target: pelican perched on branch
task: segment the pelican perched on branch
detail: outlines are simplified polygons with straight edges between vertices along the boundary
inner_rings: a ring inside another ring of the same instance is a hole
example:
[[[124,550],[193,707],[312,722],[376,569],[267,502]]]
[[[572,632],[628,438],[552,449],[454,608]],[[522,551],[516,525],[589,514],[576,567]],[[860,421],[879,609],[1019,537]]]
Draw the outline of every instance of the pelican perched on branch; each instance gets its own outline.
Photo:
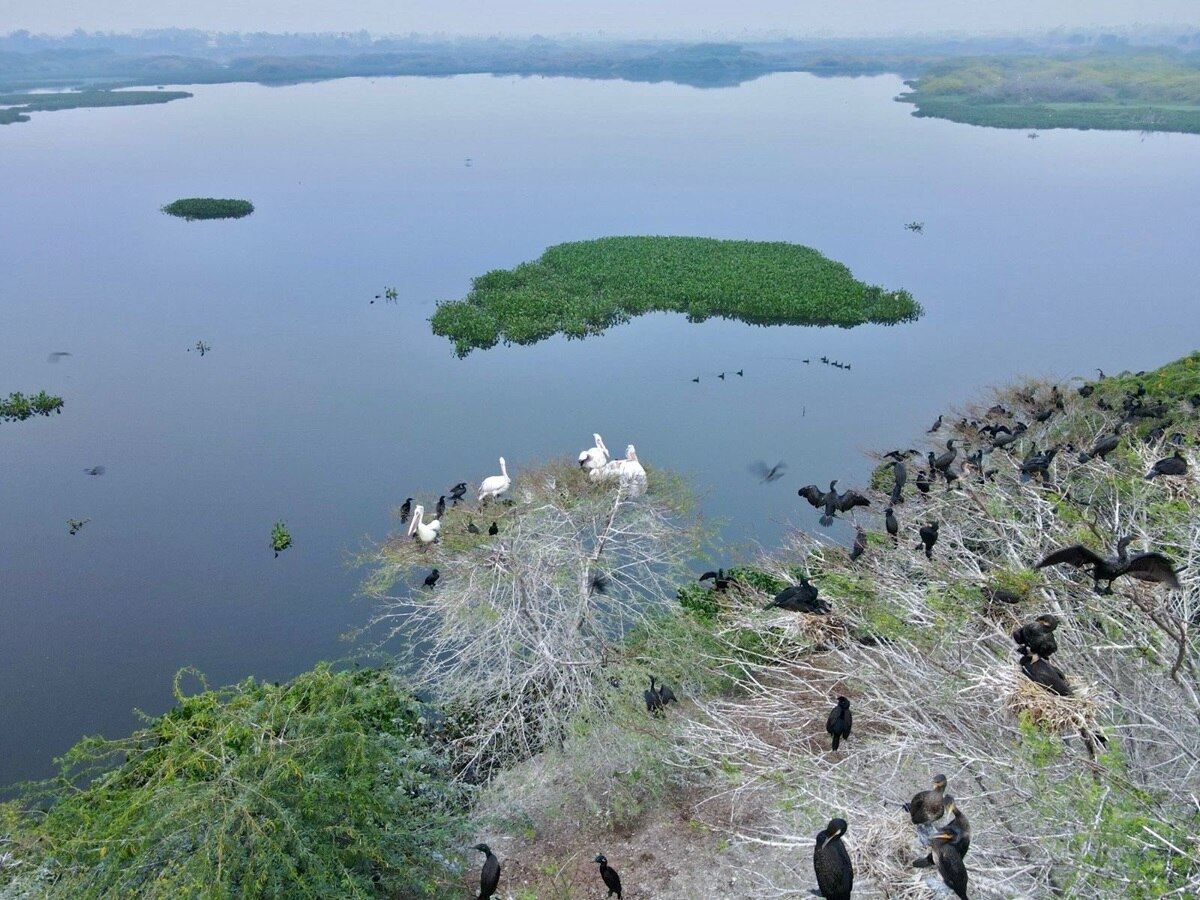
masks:
[[[507,474],[505,458],[499,457],[499,463],[502,474],[487,477],[481,483],[477,501],[481,502],[488,497],[495,498],[508,490],[511,484],[511,479]]]
[[[597,469],[609,462],[610,454],[603,442],[601,434],[595,433],[593,437],[595,446],[579,453],[579,463],[582,468],[589,471]]]
[[[589,478],[597,482],[618,481],[627,489],[629,496],[638,496],[645,490],[647,479],[646,473],[637,457],[635,446],[631,444],[627,446],[626,455],[623,459],[611,460],[598,468],[592,469],[589,473]]]
[[[407,535],[414,536],[422,543],[427,544],[436,540],[440,534],[441,520],[435,519],[428,523],[423,522],[424,507],[418,504],[413,512]]]

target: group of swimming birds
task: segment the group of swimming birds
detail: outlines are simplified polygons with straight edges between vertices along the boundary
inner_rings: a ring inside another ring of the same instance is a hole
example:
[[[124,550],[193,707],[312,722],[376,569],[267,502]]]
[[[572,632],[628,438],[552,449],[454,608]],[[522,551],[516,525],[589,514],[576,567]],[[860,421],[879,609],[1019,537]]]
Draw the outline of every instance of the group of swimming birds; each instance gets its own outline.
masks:
[[[945,885],[959,898],[967,899],[968,873],[964,862],[972,835],[966,815],[947,791],[946,775],[935,775],[932,789],[919,792],[904,806],[929,854],[911,863],[915,868],[935,867]],[[1053,550],[1036,564],[1037,569],[1060,565],[1090,568],[1095,592],[1109,595],[1114,581],[1125,575],[1179,589],[1180,585],[1172,560],[1155,551],[1129,555],[1130,535],[1118,540],[1115,555],[1105,556],[1079,544]],[[990,445],[965,458],[958,468],[956,438],[948,440],[943,454],[928,453],[929,468],[919,473],[915,484],[921,495],[929,492],[935,478],[943,477],[948,491],[972,467],[982,479],[992,479],[998,470],[985,467],[984,455],[999,450],[1008,451],[1028,428],[1024,423],[996,421],[985,424],[964,419],[958,425],[990,437]],[[1055,632],[1060,620],[1047,612],[1020,626],[1012,634],[1025,677],[1055,695],[1069,697],[1075,695],[1064,672],[1049,660],[1058,649]],[[829,900],[850,900],[855,872],[842,838],[849,827],[844,819],[834,817],[816,836],[812,863],[819,888],[812,892]],[[624,459],[612,459],[599,434],[593,434],[594,446],[579,454],[579,463],[593,481],[620,481],[634,496],[645,489],[645,474],[631,444]],[[866,494],[853,490],[838,492],[836,478],[826,491],[809,484],[797,492],[822,512],[819,523],[828,527],[838,515],[872,504]],[[764,608],[826,616],[833,609],[806,575],[777,593]],[[1105,457],[1120,445],[1122,428],[1145,414],[1144,391],[1128,393],[1123,402],[1125,418],[1077,459],[1080,466]],[[908,473],[904,461],[918,450],[888,452],[894,478],[889,505],[884,511],[884,529],[895,544],[901,530],[893,508],[903,502]],[[1034,446],[1019,466],[1019,478],[1052,485],[1052,467],[1060,446],[1039,451]],[[851,700],[840,695],[825,724],[835,753],[852,732]],[[500,877],[500,864],[487,844],[474,846],[486,855],[481,875],[481,900],[493,897]],[[648,713],[661,716],[670,702],[679,703],[673,691],[652,676],[644,697]],[[1177,448],[1172,456],[1158,461],[1144,478],[1186,475],[1188,463]],[[622,897],[621,879],[602,853],[594,858],[609,896]],[[505,493],[511,483],[501,458],[501,475],[483,480],[479,501]],[[409,532],[424,543],[435,539],[440,526],[437,521],[422,526],[422,507],[417,505]],[[930,559],[939,534],[935,520],[919,528],[921,542],[915,546]],[[712,591],[723,592],[737,580],[733,574],[720,569],[700,575],[700,582],[712,581]],[[1033,417],[1041,423],[1064,408],[1061,391],[1054,385],[1047,407],[1035,409]],[[855,523],[856,535],[849,559],[856,560],[867,550],[866,532]],[[1021,598],[1000,589],[984,590],[990,598],[1013,604]],[[1107,743],[1102,734],[1083,731],[1089,753],[1094,753],[1096,742]],[[785,467],[781,464],[761,475],[765,482],[779,479]],[[1013,419],[1013,414],[997,404],[988,413],[989,417]],[[1032,408],[1038,405],[1032,390],[1019,398]],[[1078,391],[1086,399],[1095,391],[1089,384]],[[929,432],[939,431],[944,421],[940,416]],[[944,824],[936,824],[948,813],[951,818]],[[1100,399],[1101,409],[1115,409]],[[1200,395],[1191,400],[1200,409]]]

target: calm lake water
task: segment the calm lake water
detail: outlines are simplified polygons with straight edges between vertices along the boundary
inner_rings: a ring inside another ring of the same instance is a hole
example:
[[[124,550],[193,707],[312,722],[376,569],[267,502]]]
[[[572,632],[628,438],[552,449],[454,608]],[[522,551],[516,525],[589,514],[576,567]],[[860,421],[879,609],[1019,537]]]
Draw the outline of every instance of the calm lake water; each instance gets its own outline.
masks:
[[[356,79],[273,88],[251,85],[195,86],[195,98],[160,106],[55,112],[0,130],[3,176],[0,392],[49,390],[66,398],[62,416],[0,426],[0,782],[48,774],[51,760],[84,733],[125,734],[136,724],[130,710],[164,711],[176,669],[195,665],[216,685],[245,678],[284,679],[320,660],[356,651],[338,637],[369,615],[349,555],[395,526],[389,511],[409,494],[434,498],[460,479],[478,483],[504,454],[512,467],[585,448],[598,430],[613,449],[634,441],[644,462],[692,473],[707,514],[728,520],[727,540],[770,547],[786,525],[816,522],[795,489],[811,481],[861,482],[870,468],[862,450],[910,444],[946,405],[975,398],[985,386],[1029,373],[1059,377],[1156,366],[1198,347],[1196,211],[1200,206],[1200,137],[1092,132],[1006,132],[911,117],[898,77],[835,79],[779,74],[731,90],[534,78]],[[928,312],[917,325],[852,329],[764,328],[664,314],[635,321],[597,339],[492,349],[459,361],[426,324],[437,300],[463,295],[473,275],[536,257],[551,243],[618,234],[679,234],[794,241],[815,247],[869,282],[912,291]],[[181,196],[247,197],[258,210],[244,221],[188,223],[161,215],[159,206]],[[755,458],[789,463],[785,479],[763,487],[745,469]],[[286,519],[296,545],[275,560],[267,544],[273,521]],[[368,302],[388,284],[400,289],[398,305]],[[853,364],[849,373],[815,363],[821,354]],[[91,518],[79,535],[68,535],[68,518]],[[206,357],[186,350],[199,339],[213,347]],[[923,236],[902,226],[922,219]]]

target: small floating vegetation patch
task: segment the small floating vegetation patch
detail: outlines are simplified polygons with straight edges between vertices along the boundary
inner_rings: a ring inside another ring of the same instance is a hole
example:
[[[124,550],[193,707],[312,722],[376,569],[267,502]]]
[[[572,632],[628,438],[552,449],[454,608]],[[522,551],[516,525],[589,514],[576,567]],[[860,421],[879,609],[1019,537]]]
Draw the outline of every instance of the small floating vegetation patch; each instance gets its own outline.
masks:
[[[275,557],[278,557],[280,553],[292,546],[292,537],[285,524],[282,520],[275,523],[272,528],[271,542]]]
[[[537,260],[510,270],[494,270],[474,279],[471,292],[463,299],[441,303],[430,320],[435,333],[452,339],[458,356],[499,343],[531,344],[561,332],[569,338],[584,338],[645,313],[660,311],[684,312],[693,323],[715,316],[761,325],[831,325],[850,327],[869,322],[888,324],[912,321],[924,314],[920,305],[904,290],[890,291],[855,280],[848,268],[807,247],[783,242],[759,242],[659,236],[655,237],[612,237],[552,246]]]
[[[239,218],[247,216],[254,212],[254,205],[249,201],[236,199],[198,198],[186,198],[175,201],[161,208],[165,213],[188,220]]]
[[[10,394],[7,398],[0,398],[0,422],[9,421],[22,421],[35,416],[48,416],[52,414],[61,414],[61,410],[64,400],[60,397],[52,396],[42,391],[35,395],[28,397],[18,392]]]

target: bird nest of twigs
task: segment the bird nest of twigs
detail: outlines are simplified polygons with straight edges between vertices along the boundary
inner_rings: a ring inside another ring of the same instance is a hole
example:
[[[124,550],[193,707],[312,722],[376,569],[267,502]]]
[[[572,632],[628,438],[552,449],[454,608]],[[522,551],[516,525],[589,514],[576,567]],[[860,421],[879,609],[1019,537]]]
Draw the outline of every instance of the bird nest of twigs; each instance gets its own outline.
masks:
[[[937,895],[943,886],[937,868],[913,868],[912,863],[928,853],[928,847],[922,846],[916,826],[912,825],[907,814],[897,806],[884,813],[856,819],[853,827],[855,879],[887,886],[887,896],[893,900],[914,900]]]
[[[1069,729],[1094,731],[1097,727],[1098,707],[1095,685],[1068,678],[1068,683],[1074,692],[1072,696],[1059,695],[1030,680],[1017,665],[1008,665],[986,671],[979,680],[995,688],[1001,698],[1004,708],[1019,718],[1023,715],[1041,728],[1058,733]]]

